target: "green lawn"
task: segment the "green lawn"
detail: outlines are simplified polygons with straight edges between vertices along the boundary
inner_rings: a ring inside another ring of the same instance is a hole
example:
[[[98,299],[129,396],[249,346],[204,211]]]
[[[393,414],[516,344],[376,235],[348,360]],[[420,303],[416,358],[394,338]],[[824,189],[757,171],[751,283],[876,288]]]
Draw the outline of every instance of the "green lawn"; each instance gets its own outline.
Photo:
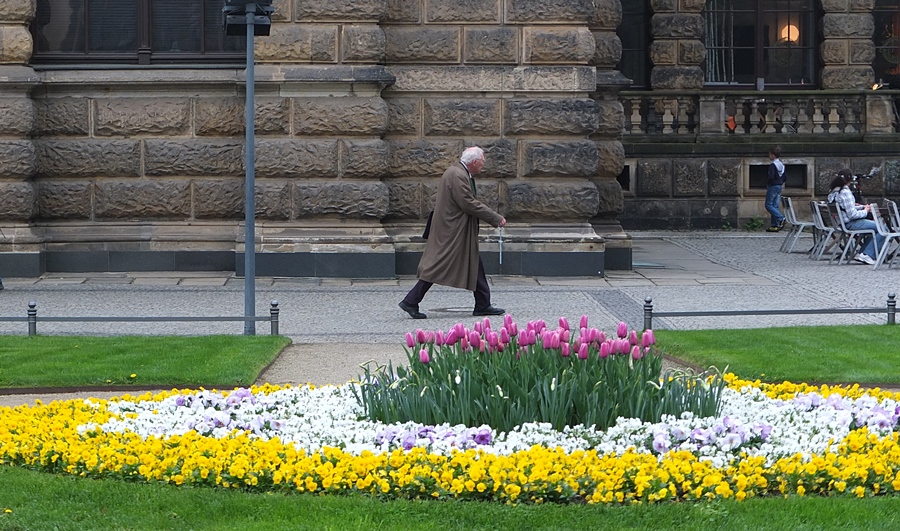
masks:
[[[88,337],[70,336],[0,336],[0,387],[11,388],[34,387],[66,387],[120,385],[153,385],[165,388],[200,385],[230,387],[251,385],[262,371],[291,340],[282,336],[258,336],[218,335],[193,337],[173,336],[159,337],[143,336]]]
[[[711,366],[728,370],[743,378],[775,382],[786,380],[797,382],[849,382],[887,384],[900,384],[900,327],[884,325],[827,326],[758,329],[681,331],[655,330],[657,344],[663,352],[704,368]]]

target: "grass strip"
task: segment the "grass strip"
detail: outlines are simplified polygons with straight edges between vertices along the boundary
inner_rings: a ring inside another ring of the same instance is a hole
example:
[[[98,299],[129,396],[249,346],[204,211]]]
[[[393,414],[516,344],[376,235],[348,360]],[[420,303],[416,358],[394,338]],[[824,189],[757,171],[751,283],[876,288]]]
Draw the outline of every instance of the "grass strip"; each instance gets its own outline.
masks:
[[[778,382],[786,380],[797,382],[839,382],[869,384],[900,384],[900,347],[900,327],[885,325],[850,325],[846,326],[822,326],[755,329],[705,330],[655,330],[658,346],[664,353],[705,368],[712,366],[735,373],[745,379]]]
[[[213,335],[209,336],[118,336],[104,337],[82,336],[0,336],[0,387],[11,388],[98,386],[116,385],[158,385],[164,388],[203,385],[230,387],[251,385],[262,370],[290,343],[290,339],[282,336]]]

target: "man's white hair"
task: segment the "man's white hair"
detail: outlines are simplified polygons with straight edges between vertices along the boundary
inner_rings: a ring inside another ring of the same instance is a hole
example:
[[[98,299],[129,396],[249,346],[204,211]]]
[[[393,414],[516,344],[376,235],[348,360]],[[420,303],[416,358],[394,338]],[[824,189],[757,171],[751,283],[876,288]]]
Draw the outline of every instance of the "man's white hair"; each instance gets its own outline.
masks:
[[[484,157],[484,153],[483,149],[477,146],[472,146],[465,149],[462,154],[460,159],[462,163],[467,164]]]

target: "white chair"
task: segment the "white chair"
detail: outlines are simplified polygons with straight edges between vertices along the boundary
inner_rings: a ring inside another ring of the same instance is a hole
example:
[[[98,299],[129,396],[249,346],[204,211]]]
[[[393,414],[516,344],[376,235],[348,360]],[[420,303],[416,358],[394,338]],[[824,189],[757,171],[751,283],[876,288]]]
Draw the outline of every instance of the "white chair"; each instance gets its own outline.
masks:
[[[835,231],[831,224],[825,222],[825,217],[829,215],[826,204],[823,202],[810,201],[810,206],[814,228],[813,232],[814,240],[812,249],[810,250],[809,257],[815,260],[820,260],[823,254],[829,250],[837,241],[834,237]]]
[[[891,242],[897,243],[900,242],[900,231],[889,228],[876,203],[870,206],[876,226],[876,231],[879,235],[884,237],[884,241],[877,255],[874,269],[876,270],[883,264],[891,249]],[[897,256],[897,249],[895,248],[888,263],[888,268],[890,269]]]
[[[898,211],[898,207],[896,202],[892,200],[885,198],[884,201],[884,207],[890,220],[890,228],[896,231],[900,231],[900,211]]]
[[[799,221],[793,206],[791,198],[786,196],[781,197],[782,208],[786,221],[790,226],[787,234],[780,248],[781,252],[791,253],[796,245],[802,233],[807,229],[812,229],[815,223],[803,221]]]
[[[829,211],[833,219],[837,220],[840,232],[843,234],[842,238],[844,245],[843,251],[840,256],[838,263],[839,265],[849,260],[858,252],[862,249],[861,242],[868,237],[875,238],[877,232],[873,229],[850,229],[846,224],[838,212],[838,207],[833,203],[828,204]],[[879,250],[876,242],[875,249],[876,255]]]

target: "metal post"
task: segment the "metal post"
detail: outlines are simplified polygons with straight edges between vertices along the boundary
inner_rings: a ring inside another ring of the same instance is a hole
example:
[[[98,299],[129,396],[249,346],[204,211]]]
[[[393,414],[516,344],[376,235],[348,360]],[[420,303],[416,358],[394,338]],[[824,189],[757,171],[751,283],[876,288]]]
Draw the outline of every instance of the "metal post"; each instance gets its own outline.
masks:
[[[896,324],[896,294],[893,292],[889,292],[888,296],[887,305],[887,324],[892,325]]]
[[[246,22],[246,61],[245,144],[246,157],[245,164],[245,262],[244,266],[245,280],[245,290],[244,311],[246,319],[244,323],[244,335],[256,335],[255,320],[248,319],[255,317],[255,114],[254,103],[255,97],[254,48],[254,23],[256,11],[256,3],[247,3],[245,8]]]
[[[652,315],[653,311],[652,298],[648,296],[645,299],[643,308],[644,312],[644,330],[652,329]]]
[[[279,335],[279,311],[278,304],[279,304],[277,300],[273,300],[270,304],[270,315],[271,335]]]
[[[27,317],[28,327],[28,335],[33,336],[37,334],[36,329],[37,317],[36,302],[32,301],[28,303]]]

